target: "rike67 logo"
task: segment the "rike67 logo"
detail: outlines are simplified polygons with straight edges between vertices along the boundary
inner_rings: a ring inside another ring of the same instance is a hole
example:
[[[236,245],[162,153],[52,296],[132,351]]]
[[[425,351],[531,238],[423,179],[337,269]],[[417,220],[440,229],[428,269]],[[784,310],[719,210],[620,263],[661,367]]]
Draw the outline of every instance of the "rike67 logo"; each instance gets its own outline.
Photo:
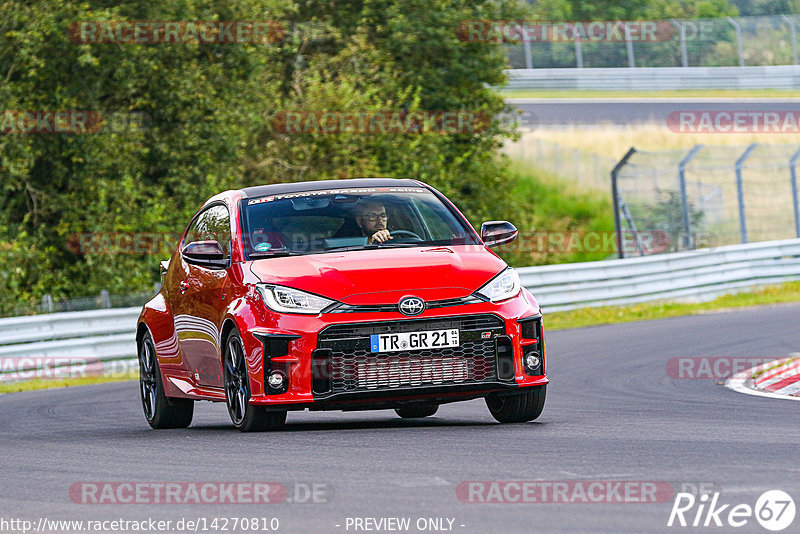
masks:
[[[796,511],[794,502],[791,496],[780,490],[769,490],[759,496],[754,506],[744,503],[734,505],[720,502],[720,493],[715,491],[712,495],[703,494],[698,497],[690,493],[677,493],[668,521],[667,526],[695,527],[724,526],[737,528],[746,525],[754,518],[764,528],[771,531],[782,531],[793,523]]]

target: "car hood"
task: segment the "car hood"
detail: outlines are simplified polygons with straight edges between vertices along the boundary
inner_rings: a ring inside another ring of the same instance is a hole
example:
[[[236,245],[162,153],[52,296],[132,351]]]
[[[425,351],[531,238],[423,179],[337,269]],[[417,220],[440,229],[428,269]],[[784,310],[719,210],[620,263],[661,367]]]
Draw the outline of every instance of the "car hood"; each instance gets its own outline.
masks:
[[[283,285],[307,291],[350,304],[394,304],[402,297],[412,294],[429,301],[463,297],[470,295],[506,267],[505,262],[484,247],[466,245],[462,246],[376,249],[261,259],[252,261],[250,269],[262,282]]]

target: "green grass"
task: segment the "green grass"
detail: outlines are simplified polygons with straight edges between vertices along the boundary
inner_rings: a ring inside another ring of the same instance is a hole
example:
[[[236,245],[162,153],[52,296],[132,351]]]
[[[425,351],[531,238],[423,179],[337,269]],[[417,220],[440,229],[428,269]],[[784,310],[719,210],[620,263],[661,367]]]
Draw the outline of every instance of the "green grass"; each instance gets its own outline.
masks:
[[[545,313],[545,324],[548,331],[598,325],[639,321],[700,314],[706,312],[736,308],[794,302],[800,302],[800,282],[790,282],[784,284],[767,287],[753,291],[722,296],[711,301],[698,303],[660,302],[623,306],[588,308],[562,312]]]
[[[579,98],[583,99],[590,98],[690,98],[694,97],[717,98],[798,98],[798,93],[793,90],[763,89],[697,90],[656,90],[652,91],[582,90],[547,90],[525,89],[508,89],[499,91],[504,98]]]
[[[138,372],[133,372],[126,374],[121,374],[110,376],[82,377],[59,379],[36,379],[14,382],[0,382],[0,394],[5,393],[11,393],[34,390],[88,385],[111,382],[138,380]]]
[[[581,262],[602,260],[615,255],[617,249],[613,246],[606,250],[590,251],[583,245],[590,234],[601,240],[603,236],[613,235],[614,230],[613,211],[610,195],[603,192],[588,192],[571,183],[563,181],[540,169],[533,169],[528,165],[516,160],[511,167],[514,186],[514,198],[521,199],[526,205],[524,220],[513,220],[521,234],[514,243],[497,248],[506,261],[513,266],[524,266]],[[569,237],[577,238],[578,242],[569,243]]]

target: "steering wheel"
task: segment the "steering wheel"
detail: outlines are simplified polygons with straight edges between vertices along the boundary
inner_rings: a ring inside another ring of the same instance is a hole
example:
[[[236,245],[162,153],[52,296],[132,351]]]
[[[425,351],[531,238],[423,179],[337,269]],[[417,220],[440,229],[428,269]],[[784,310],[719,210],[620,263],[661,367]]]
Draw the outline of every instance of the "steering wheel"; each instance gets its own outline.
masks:
[[[399,229],[400,230],[393,230],[389,232],[392,237],[404,237],[415,240],[420,241],[424,240],[417,234],[411,231]]]

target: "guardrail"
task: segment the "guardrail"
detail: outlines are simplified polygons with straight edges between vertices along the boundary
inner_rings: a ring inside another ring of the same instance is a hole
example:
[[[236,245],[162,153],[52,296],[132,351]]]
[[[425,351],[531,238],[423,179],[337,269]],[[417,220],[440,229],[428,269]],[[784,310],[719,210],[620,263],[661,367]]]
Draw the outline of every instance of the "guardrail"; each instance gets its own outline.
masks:
[[[510,69],[505,71],[509,78],[507,89],[626,90],[720,89],[800,89],[800,66],[789,65],[785,66],[720,67],[647,67],[625,68],[552,68]]]
[[[519,271],[523,285],[531,289],[545,312],[567,310],[584,307],[630,304],[655,300],[696,300],[707,299],[740,289],[800,280],[800,238],[791,240],[763,242],[616,260],[522,268]]]
[[[800,239],[757,243],[617,260],[520,268],[519,272],[524,285],[533,291],[545,312],[597,306],[634,303],[655,300],[704,299],[740,289],[800,279]],[[136,357],[135,324],[140,307],[80,312],[71,312],[0,319],[0,379],[18,372],[17,366],[4,366],[3,361],[27,359],[29,363],[24,369],[38,369],[40,365],[54,365],[50,360],[123,361],[129,362]]]
[[[95,372],[102,372],[95,362],[130,362],[136,357],[135,334],[136,319],[141,311],[140,307],[57,313],[0,319],[0,379],[24,377],[34,378],[42,374],[36,372],[46,368],[54,371],[60,367],[79,368],[81,373],[87,369]],[[119,365],[110,368],[120,369]]]

